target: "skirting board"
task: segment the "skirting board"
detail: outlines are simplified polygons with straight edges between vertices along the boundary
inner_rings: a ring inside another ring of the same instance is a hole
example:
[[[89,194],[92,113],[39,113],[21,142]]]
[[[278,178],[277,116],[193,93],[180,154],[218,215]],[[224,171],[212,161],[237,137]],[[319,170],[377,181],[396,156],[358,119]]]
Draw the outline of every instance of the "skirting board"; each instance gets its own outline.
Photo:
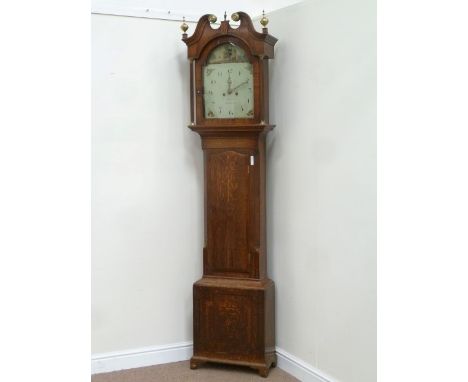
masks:
[[[193,342],[183,342],[167,345],[141,348],[115,352],[96,354],[91,356],[91,372],[94,374],[155,365],[186,360],[191,358],[193,351]]]
[[[276,347],[277,361],[277,365],[283,370],[287,372],[296,378],[303,382],[340,382],[320,370],[298,358],[292,355],[284,350],[280,348]]]
[[[193,346],[192,342],[183,342],[173,344],[160,346],[148,347],[124,351],[96,354],[91,357],[91,369],[93,374],[122,370],[180,361],[189,360],[193,353]],[[278,366],[282,369],[303,382],[340,382],[328,375],[287,352],[282,349],[277,347]]]

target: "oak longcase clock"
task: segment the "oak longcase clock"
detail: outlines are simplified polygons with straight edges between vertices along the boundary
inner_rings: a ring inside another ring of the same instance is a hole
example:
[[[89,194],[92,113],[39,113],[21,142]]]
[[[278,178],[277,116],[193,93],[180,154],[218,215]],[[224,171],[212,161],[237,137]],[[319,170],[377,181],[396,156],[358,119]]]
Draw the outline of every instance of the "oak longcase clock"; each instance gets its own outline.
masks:
[[[201,17],[192,36],[186,34],[187,24],[183,24],[183,41],[187,44],[190,64],[191,123],[189,127],[200,135],[204,154],[205,238],[203,253],[203,277],[193,285],[194,353],[190,363],[192,369],[204,362],[214,362],[243,365],[256,369],[266,378],[271,367],[276,365],[275,343],[274,282],[267,277],[266,256],[265,155],[266,133],[274,127],[269,123],[268,108],[268,62],[273,56],[276,38],[268,34],[266,17],[262,18],[262,33],[256,31],[249,16],[242,12],[232,14],[231,19],[240,22],[238,26],[231,25],[225,16],[219,26],[215,27],[216,18],[213,14]]]

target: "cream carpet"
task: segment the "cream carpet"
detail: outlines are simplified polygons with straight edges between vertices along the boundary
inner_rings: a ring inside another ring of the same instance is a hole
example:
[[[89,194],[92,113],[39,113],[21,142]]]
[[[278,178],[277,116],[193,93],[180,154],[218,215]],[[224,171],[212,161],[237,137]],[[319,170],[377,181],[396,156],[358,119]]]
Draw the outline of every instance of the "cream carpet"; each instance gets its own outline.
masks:
[[[179,362],[146,367],[119,371],[108,373],[97,374],[92,376],[92,382],[172,382],[176,381],[205,382],[257,382],[261,381],[266,382],[297,382],[298,380],[277,367],[270,369],[269,377],[265,378],[260,377],[255,370],[245,367],[211,364],[207,363],[194,370],[189,369],[189,361]]]

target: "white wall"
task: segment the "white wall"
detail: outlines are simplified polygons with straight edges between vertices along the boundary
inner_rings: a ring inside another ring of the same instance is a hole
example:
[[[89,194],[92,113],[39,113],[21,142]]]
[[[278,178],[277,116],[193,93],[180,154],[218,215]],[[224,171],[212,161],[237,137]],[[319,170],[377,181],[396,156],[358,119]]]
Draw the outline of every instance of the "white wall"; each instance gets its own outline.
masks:
[[[277,345],[340,380],[348,382],[375,382],[376,378],[376,59],[375,0],[312,0],[270,14],[270,33],[279,38],[275,58],[271,66],[271,121],[277,124],[268,141],[268,231],[269,271],[277,286]]]
[[[375,5],[373,0],[312,0],[270,14],[270,33],[279,38],[275,59],[271,64],[271,122],[278,124],[268,139],[268,235],[269,271],[277,286],[277,343],[281,348],[344,382],[374,382],[376,378],[376,258]],[[93,317],[92,352],[97,353],[160,345],[192,340],[192,284],[201,274],[203,235],[202,154],[198,136],[186,127],[189,120],[188,77],[185,45],[180,41],[179,23],[146,19],[93,15],[93,250],[92,289]]]
[[[224,12],[229,16],[234,12],[241,10],[248,13],[251,17],[260,16],[263,10],[269,12],[302,1],[300,0],[238,0],[234,2],[231,0],[199,0],[195,1],[191,0],[174,0],[170,1],[164,0],[92,0],[92,13],[105,14],[135,16],[149,18],[157,18],[175,20],[181,20],[184,15],[188,21],[197,21],[203,15],[208,13],[215,14],[218,18],[218,20],[222,20]]]
[[[110,16],[92,15],[92,88],[93,92],[92,165],[92,353],[98,353],[192,340],[192,283],[200,277],[203,240],[202,154],[198,135],[193,133],[186,127],[189,122],[189,83],[185,44],[181,41],[180,22]]]

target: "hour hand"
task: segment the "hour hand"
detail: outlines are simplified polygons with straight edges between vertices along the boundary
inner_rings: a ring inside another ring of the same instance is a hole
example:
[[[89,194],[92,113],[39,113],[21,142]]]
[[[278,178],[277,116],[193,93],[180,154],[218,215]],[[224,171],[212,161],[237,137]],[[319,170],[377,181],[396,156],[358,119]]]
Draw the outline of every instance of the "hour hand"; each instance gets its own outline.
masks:
[[[237,89],[242,86],[248,83],[248,80],[247,80],[243,82],[231,89],[230,86],[230,82],[229,85],[228,94],[230,94]]]

